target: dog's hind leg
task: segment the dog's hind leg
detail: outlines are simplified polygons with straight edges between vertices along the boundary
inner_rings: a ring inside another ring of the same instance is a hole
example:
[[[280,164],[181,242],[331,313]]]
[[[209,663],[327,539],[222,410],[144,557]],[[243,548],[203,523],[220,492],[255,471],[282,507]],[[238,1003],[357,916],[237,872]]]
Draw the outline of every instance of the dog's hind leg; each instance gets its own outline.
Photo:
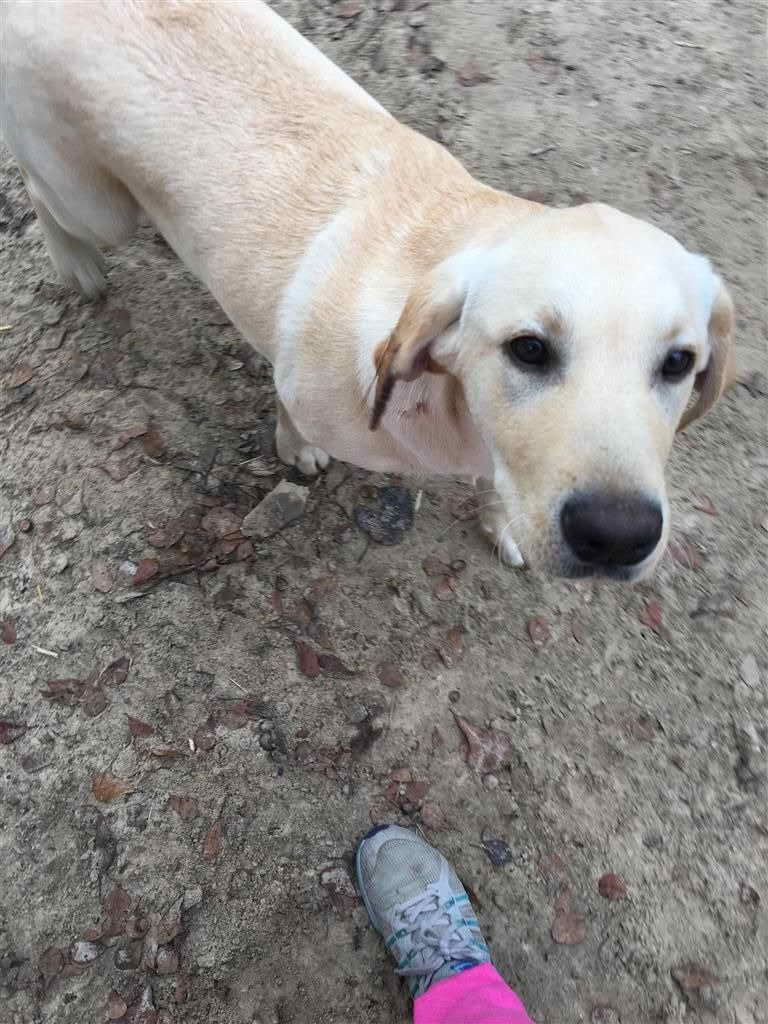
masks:
[[[138,204],[121,184],[105,175],[98,175],[98,180],[83,183],[82,193],[64,198],[27,171],[22,170],[22,176],[38,218],[50,257],[55,269],[64,283],[79,290],[86,297],[92,299],[102,293],[106,285],[104,259],[99,249],[99,245],[117,245],[130,237],[136,227],[139,211]]]

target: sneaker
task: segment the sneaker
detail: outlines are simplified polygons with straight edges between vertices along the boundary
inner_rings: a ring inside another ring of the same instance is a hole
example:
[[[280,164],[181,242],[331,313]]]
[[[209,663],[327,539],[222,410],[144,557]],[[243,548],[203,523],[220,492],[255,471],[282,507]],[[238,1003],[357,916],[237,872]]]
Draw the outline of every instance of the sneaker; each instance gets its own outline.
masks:
[[[392,825],[381,825],[373,829],[359,844],[356,857],[356,870],[358,886],[372,922],[397,964],[396,972],[408,978],[413,998],[422,995],[432,983],[491,959],[468,895],[445,857],[411,830]]]

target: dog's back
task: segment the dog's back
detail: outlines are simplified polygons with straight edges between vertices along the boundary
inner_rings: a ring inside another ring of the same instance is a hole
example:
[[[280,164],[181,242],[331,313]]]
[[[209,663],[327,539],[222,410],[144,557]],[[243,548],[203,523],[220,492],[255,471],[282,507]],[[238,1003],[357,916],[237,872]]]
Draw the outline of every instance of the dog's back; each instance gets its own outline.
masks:
[[[142,207],[189,265],[215,289],[202,264],[210,257],[212,208],[233,201],[259,203],[258,218],[248,218],[248,248],[266,254],[257,226],[275,238],[270,219],[285,224],[287,206],[306,204],[307,166],[314,160],[315,206],[322,211],[337,199],[332,163],[343,151],[350,131],[359,141],[362,123],[394,122],[373,99],[260,0],[210,4],[184,0],[114,0],[90,5],[59,0],[44,4],[13,0],[5,5],[5,65],[0,102],[5,140],[17,159],[40,220],[54,262],[62,277],[92,296],[104,287],[99,246],[118,244],[132,233]],[[198,216],[202,196],[210,204],[203,217]]]

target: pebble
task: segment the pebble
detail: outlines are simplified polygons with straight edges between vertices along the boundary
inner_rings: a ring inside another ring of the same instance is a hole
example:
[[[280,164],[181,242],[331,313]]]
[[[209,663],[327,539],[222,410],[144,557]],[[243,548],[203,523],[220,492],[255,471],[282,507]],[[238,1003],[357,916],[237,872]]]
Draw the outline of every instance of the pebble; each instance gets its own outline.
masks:
[[[79,964],[88,964],[92,963],[98,958],[102,951],[101,947],[92,942],[83,940],[74,943],[71,948],[70,955],[73,962]]]
[[[202,904],[203,900],[203,892],[201,886],[197,886],[186,891],[183,898],[183,907],[187,910]]]
[[[398,544],[403,540],[405,532],[413,526],[414,516],[413,498],[407,489],[397,486],[385,486],[377,489],[378,507],[358,506],[354,512],[355,522],[374,542],[389,546]]]
[[[748,687],[755,690],[759,689],[761,682],[761,676],[758,664],[754,653],[749,653],[743,659],[740,665],[740,674],[743,681]]]
[[[309,488],[283,480],[253,509],[243,519],[240,529],[244,536],[264,539],[278,532],[303,514],[309,494]]]
[[[492,774],[487,774],[484,779],[484,784],[486,788],[490,790],[494,790],[498,788],[500,784],[498,777]]]
[[[53,558],[51,565],[52,572],[57,575],[62,574],[67,568],[69,564],[69,560],[66,554],[60,553]]]

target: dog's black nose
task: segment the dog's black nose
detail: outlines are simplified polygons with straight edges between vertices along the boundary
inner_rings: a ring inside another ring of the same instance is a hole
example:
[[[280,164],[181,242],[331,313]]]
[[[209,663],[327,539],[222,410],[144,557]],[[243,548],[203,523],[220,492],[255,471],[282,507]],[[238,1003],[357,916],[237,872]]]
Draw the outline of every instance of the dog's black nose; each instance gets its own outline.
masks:
[[[570,497],[562,508],[561,517],[562,531],[567,544],[580,561],[595,566],[617,567],[637,565],[652,553],[661,538],[663,526],[663,514],[660,504],[638,495],[586,493]]]

